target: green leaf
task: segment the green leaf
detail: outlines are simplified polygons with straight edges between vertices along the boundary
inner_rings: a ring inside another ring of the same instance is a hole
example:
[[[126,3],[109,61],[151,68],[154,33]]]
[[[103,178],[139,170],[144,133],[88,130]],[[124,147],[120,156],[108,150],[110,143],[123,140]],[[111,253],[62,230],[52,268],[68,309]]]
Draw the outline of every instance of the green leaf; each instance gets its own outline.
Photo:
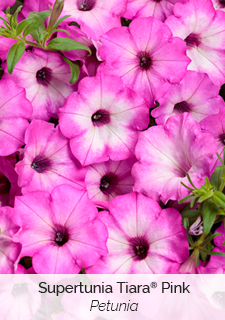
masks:
[[[80,67],[78,63],[74,62],[73,62],[65,57],[64,58],[65,62],[69,64],[71,72],[70,84],[74,84],[78,79],[80,71]]]
[[[178,203],[180,204],[193,197],[193,195],[189,195],[179,201]]]
[[[222,193],[218,191],[216,191],[212,196],[212,200],[218,205],[224,208],[225,208],[225,195]]]
[[[69,32],[67,30],[61,29],[54,29],[52,33],[52,34],[56,32],[60,32],[59,31],[67,33],[68,36],[70,36]]]
[[[202,247],[206,246],[211,240],[213,240],[215,237],[220,236],[222,235],[219,233],[215,233],[213,234],[212,234],[205,238],[205,239],[201,245]]]
[[[194,196],[191,202],[190,207],[192,208],[197,201],[198,197],[199,196]]]
[[[198,203],[202,203],[204,201],[209,198],[211,198],[211,197],[213,194],[213,190],[209,190],[211,191],[206,191],[204,195],[203,195],[198,199]]]
[[[64,16],[57,21],[53,27],[53,30],[57,28],[60,23],[72,15],[66,15]]]
[[[225,210],[223,209],[219,209],[218,211],[218,215],[223,215],[221,216],[225,215]]]
[[[202,249],[207,250],[211,252],[215,247],[211,242],[208,242],[204,247],[204,248]],[[202,261],[207,261],[208,259],[208,254],[206,253],[202,253],[204,252],[200,251],[200,257]]]
[[[188,179],[190,183],[193,187],[195,190],[196,188],[193,183],[191,179],[189,174],[187,172],[186,174]]]
[[[204,234],[208,234],[210,231],[213,225],[216,218],[217,213],[218,215],[219,206],[212,201],[211,198],[203,203],[202,211],[203,225],[203,232]]]
[[[8,21],[0,16],[1,21],[2,20],[9,25]]]
[[[224,163],[222,159],[218,153],[216,153],[217,156],[222,164],[224,165]]]
[[[201,251],[206,254],[210,255],[221,256],[225,257],[225,252],[215,252],[207,250],[206,249],[200,248]]]
[[[23,36],[25,37],[29,34],[30,34],[39,28],[43,23],[43,21],[41,17],[37,14],[33,14],[31,23],[24,29]]]
[[[27,25],[28,27],[28,23],[29,24],[33,21],[30,19],[26,19],[22,21],[17,25],[16,30],[16,36],[20,35],[25,28]]]
[[[12,74],[14,68],[16,64],[19,60],[23,54],[25,50],[25,42],[17,42],[13,44],[9,51],[7,55],[7,69],[10,75],[11,74]]]
[[[4,24],[8,30],[10,30],[11,33],[11,29],[9,25],[4,21],[3,22]]]
[[[38,14],[41,18],[44,22],[45,20],[49,15],[50,17],[51,12],[48,10],[40,12]]]
[[[16,28],[17,26],[17,17],[19,13],[22,9],[23,6],[21,4],[16,10],[13,16],[13,27]]]
[[[219,190],[221,186],[223,181],[222,182],[222,178],[223,170],[224,170],[222,166],[217,167],[216,169],[211,176],[210,181],[210,182],[213,187],[215,191],[218,191]]]
[[[225,240],[224,243],[221,245],[225,245]]]
[[[201,211],[193,209],[194,210],[188,210],[181,213],[181,214],[183,218],[193,219],[195,220],[200,216],[201,212]]]
[[[57,50],[65,51],[69,51],[73,50],[82,49],[88,51],[91,55],[91,51],[90,48],[83,44],[73,40],[69,38],[65,38],[59,37],[60,38],[55,38],[50,41],[47,46],[47,48]]]
[[[189,224],[189,219],[188,218],[184,218],[183,221],[183,225],[186,229],[187,230],[188,230]]]
[[[42,31],[40,35],[39,33],[39,38],[40,42],[42,42],[46,35],[47,37],[48,33],[45,31],[43,31],[43,33]]]
[[[38,44],[39,42],[39,38],[38,29],[34,31],[31,33],[31,35],[35,40]]]

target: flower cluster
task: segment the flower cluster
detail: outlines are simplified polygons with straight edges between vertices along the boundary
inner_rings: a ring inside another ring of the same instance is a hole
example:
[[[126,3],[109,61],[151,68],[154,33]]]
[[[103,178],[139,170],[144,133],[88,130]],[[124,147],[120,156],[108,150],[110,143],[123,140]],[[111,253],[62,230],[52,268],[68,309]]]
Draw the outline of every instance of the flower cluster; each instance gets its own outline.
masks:
[[[225,273],[225,159],[224,155],[225,137],[225,104],[221,87],[225,82],[225,1],[209,0],[65,0],[23,1],[23,5],[15,8],[14,1],[8,0],[0,8],[0,41],[1,76],[0,85],[0,273],[76,274],[80,272],[99,273]]]

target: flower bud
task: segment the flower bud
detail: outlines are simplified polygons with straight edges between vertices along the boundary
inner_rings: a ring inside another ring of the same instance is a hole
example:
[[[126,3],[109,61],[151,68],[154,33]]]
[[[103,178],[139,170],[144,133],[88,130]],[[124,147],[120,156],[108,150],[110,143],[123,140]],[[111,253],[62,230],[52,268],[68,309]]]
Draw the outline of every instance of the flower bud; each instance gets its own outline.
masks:
[[[49,31],[51,31],[53,28],[58,19],[61,14],[63,10],[64,4],[64,0],[56,0],[53,7],[50,17],[49,23],[47,29]]]

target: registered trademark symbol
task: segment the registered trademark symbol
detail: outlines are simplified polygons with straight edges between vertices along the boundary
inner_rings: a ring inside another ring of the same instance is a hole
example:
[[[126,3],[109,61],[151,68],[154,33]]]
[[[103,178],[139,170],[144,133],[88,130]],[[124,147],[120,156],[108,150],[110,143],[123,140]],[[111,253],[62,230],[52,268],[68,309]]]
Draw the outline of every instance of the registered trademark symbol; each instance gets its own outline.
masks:
[[[151,288],[156,288],[157,287],[157,283],[155,282],[151,282],[150,284]]]

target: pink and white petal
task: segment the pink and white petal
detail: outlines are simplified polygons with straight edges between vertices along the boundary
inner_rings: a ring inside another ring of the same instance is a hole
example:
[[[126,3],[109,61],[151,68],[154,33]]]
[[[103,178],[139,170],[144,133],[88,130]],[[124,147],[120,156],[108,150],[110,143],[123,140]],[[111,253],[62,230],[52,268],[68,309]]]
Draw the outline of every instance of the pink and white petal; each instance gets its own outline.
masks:
[[[15,273],[15,262],[18,260],[21,250],[22,247],[20,243],[12,241],[12,239],[6,236],[2,235],[0,235],[0,273],[3,274],[11,274]]]
[[[12,80],[7,80],[9,79],[3,80],[2,78],[1,82],[0,91],[1,100],[0,105],[0,118],[3,117],[18,117],[29,118],[32,112],[32,107],[30,103],[26,98],[25,95],[25,91],[24,89],[17,86]]]
[[[93,220],[97,215],[97,210],[95,206],[89,200],[86,192],[78,190],[70,186],[66,185],[61,185],[63,186],[58,186],[54,188],[51,194],[52,196],[51,209],[53,213],[55,223],[61,225],[66,225],[67,229],[72,225],[82,224],[85,225],[89,221]],[[61,209],[62,205],[62,199],[65,199],[63,206],[63,210]]]
[[[107,229],[103,222],[98,219],[96,219],[91,222],[87,222],[85,227],[82,223],[82,228],[76,222],[73,227],[70,227],[71,236],[70,247],[71,254],[77,256],[76,260],[78,265],[82,268],[86,268],[92,266],[98,261],[101,256],[105,255],[108,251],[106,246],[106,242],[108,237]]]
[[[145,260],[146,265],[148,265],[149,271],[152,271],[147,273],[160,274],[174,274],[178,273],[178,270],[180,266],[181,265],[169,259],[157,254],[151,253],[151,255],[147,256]]]
[[[20,197],[16,197],[15,202],[15,206],[14,208],[17,213],[16,216],[16,221],[21,225],[23,225],[23,228],[21,232],[21,237],[25,238],[26,237],[24,245],[32,243],[32,241],[37,239],[42,240],[38,236],[42,234],[43,239],[50,238],[51,233],[53,229],[51,225],[52,225],[52,213],[50,210],[50,201],[51,201],[49,193],[44,191],[36,191]],[[36,234],[34,234],[34,225],[35,227]]]
[[[0,234],[11,238],[20,230],[20,226],[19,225],[14,223],[13,221],[14,217],[14,211],[12,208],[5,206],[0,209],[1,214],[0,217]]]
[[[165,44],[165,42],[169,41],[172,37],[172,33],[170,29],[160,21],[159,20],[152,17],[148,17],[150,18],[144,18],[134,19],[129,26],[129,30],[131,35],[133,39],[137,39],[139,40],[135,41],[137,46],[137,52],[140,51],[147,51],[153,53],[156,51]],[[160,37],[159,34],[163,34],[163,37]],[[142,35],[141,37],[139,36]]]
[[[101,40],[103,44],[101,48],[100,49],[100,56],[104,62],[105,59],[108,63],[112,64],[116,63],[116,62],[119,57],[119,61],[123,61],[129,59],[134,59],[136,56],[137,51],[139,51],[130,33],[128,28],[125,27],[121,28],[116,28],[112,29],[105,34],[101,36]],[[113,55],[108,55],[108,52],[113,52]],[[115,68],[114,64],[113,67]]]
[[[53,245],[49,244],[44,247],[40,250],[36,252],[33,257],[32,261],[35,272],[39,274],[75,274],[79,273],[80,269],[76,262],[76,257],[72,256],[67,244],[61,247],[53,244]],[[47,256],[47,261],[45,260]]]
[[[105,127],[93,127],[88,131],[84,134],[71,139],[70,140],[70,145],[72,152],[76,158],[80,161],[80,163],[84,166],[94,163],[106,161],[110,158],[107,151],[107,146],[104,142],[108,140],[108,131]]]
[[[20,118],[2,118],[0,122],[0,135],[1,143],[0,152],[0,156],[6,156],[11,154],[16,151],[24,144],[24,140],[25,132],[29,125],[28,121],[24,119]]]
[[[207,73],[212,81],[215,85],[220,86],[224,83],[225,79],[225,58],[224,51],[222,50],[212,50],[212,48],[210,48],[201,44],[200,46],[195,48],[195,47],[188,49],[187,54],[191,59],[192,60],[189,66],[188,65],[188,70],[195,70],[195,71]]]
[[[92,274],[117,274],[115,273],[122,274],[129,274],[133,264],[133,260],[129,254],[123,254],[122,255],[120,251],[117,253],[108,254],[100,260],[93,266],[87,269],[86,272]]]
[[[108,150],[110,150],[106,153],[109,155],[110,159],[115,161],[124,160],[130,158],[134,158],[135,156],[134,152],[138,137],[138,133],[135,131],[125,127],[116,125],[116,122],[115,124],[111,124],[107,125],[107,136],[105,137],[105,141],[108,145]]]
[[[203,31],[200,38],[204,45],[210,47],[214,49],[222,49],[224,48],[225,40],[225,12],[224,12],[220,10],[216,11],[212,21],[211,20],[210,26]]]
[[[169,82],[174,83],[178,82],[182,80],[186,72],[188,64],[192,61],[186,56],[186,45],[184,41],[180,38],[174,37],[170,41],[166,42],[158,48],[155,46],[152,51],[153,58],[154,72],[160,74],[164,78],[168,80]],[[173,70],[173,72],[168,72],[168,70]]]
[[[163,187],[169,179],[175,178],[175,174],[172,171],[170,166],[168,167],[161,162],[161,165],[157,164],[153,164],[145,163],[141,161],[137,161],[139,162],[135,163],[132,169],[132,175],[134,179],[134,186],[133,190],[141,193],[159,202],[160,196],[162,193]]]
[[[186,229],[182,225],[182,221],[181,217],[179,213],[176,209],[168,208],[170,209],[165,209],[159,214],[158,218],[152,221],[151,227],[154,232],[148,232],[148,239],[150,243],[150,253],[154,253],[167,258],[168,259],[181,263],[187,259],[189,255],[188,242],[186,236]]]

